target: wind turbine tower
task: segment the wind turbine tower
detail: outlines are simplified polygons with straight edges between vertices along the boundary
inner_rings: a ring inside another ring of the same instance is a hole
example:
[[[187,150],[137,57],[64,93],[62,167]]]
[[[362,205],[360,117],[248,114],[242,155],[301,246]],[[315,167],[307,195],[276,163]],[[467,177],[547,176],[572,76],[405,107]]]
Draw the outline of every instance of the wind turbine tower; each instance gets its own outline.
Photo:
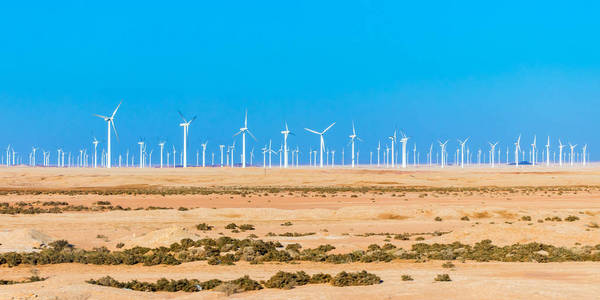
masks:
[[[447,139],[445,142],[438,141],[439,144],[441,148],[441,168],[444,168],[445,164],[445,157],[446,145],[448,141]]]
[[[111,125],[115,133],[115,135],[118,141],[118,134],[116,128],[114,124],[114,118],[122,102],[123,101],[121,101],[116,108],[113,113],[110,117],[105,116],[96,114],[94,115],[96,116],[103,119],[107,122],[107,148],[106,159],[107,163],[106,164],[106,168],[111,168]]]
[[[244,121],[244,127],[240,128],[240,131],[234,135],[234,137],[240,134],[241,132],[242,136],[242,168],[246,168],[246,149],[245,145],[246,141],[246,133],[248,133],[255,141],[256,139],[253,134],[249,131],[247,124],[247,109],[246,111]],[[232,166],[233,168],[233,163]]]
[[[402,132],[401,133],[402,137],[400,141],[402,144],[402,168],[406,168],[407,166],[407,157],[406,148],[407,142],[409,138]]]
[[[291,133],[286,122],[285,125],[285,130],[281,131],[281,135],[282,133],[284,138],[283,153],[283,157],[284,161],[283,164],[284,168],[288,168],[288,152],[287,139],[289,134],[292,134],[293,136],[293,133]]]
[[[468,141],[470,137],[467,137],[464,141],[458,140],[458,141],[460,145],[460,152],[461,168],[464,168],[464,150],[466,142]]]
[[[183,129],[183,148],[182,155],[183,157],[182,162],[183,168],[187,168],[187,138],[189,130],[189,125],[196,119],[196,115],[189,121],[188,122],[180,111],[178,111],[179,115],[183,119],[183,123],[180,123],[179,126],[184,128]]]

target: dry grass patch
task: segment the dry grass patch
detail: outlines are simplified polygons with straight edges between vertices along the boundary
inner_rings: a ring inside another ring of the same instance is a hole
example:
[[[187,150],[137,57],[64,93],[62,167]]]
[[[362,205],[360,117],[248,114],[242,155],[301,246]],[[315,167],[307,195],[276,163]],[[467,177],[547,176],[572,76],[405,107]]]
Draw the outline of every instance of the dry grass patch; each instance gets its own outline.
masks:
[[[517,218],[517,214],[510,212],[509,212],[505,210],[499,210],[494,212],[501,217],[505,219],[513,219]]]
[[[404,220],[410,218],[407,216],[400,215],[389,213],[383,213],[378,216],[378,219],[393,220]]]
[[[488,211],[485,211],[481,212],[475,212],[470,215],[472,217],[477,219],[490,218],[491,216]]]

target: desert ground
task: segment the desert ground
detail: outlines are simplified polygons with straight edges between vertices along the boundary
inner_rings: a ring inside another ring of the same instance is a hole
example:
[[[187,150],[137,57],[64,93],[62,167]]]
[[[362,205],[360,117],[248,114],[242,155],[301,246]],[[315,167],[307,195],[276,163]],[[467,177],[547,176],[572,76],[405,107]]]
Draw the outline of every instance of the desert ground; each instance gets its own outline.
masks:
[[[0,168],[0,253],[37,253],[57,240],[66,240],[76,249],[92,250],[102,247],[113,252],[140,246],[151,248],[168,247],[185,239],[195,240],[225,237],[278,242],[285,247],[296,243],[306,250],[329,244],[335,247],[329,254],[344,254],[371,249],[370,245],[393,244],[393,253],[409,253],[414,244],[450,244],[454,242],[472,245],[487,239],[500,248],[539,242],[580,254],[583,248],[600,258],[600,164],[586,167],[537,167],[466,168],[386,170],[373,168],[343,169],[267,169],[259,168],[117,169]],[[581,257],[545,261],[548,251],[535,251],[537,259],[514,261],[510,259],[440,259],[430,255],[370,262],[290,261],[268,261],[257,263],[241,260],[228,264],[209,264],[205,259],[172,265],[61,263],[9,265],[0,259],[0,280],[22,280],[35,273],[46,280],[34,282],[0,285],[0,299],[338,299],[563,299],[567,298],[596,299],[600,293],[600,261]],[[323,284],[268,288],[231,294],[215,290],[192,292],[149,292],[89,284],[87,280],[109,276],[117,280],[155,282],[159,279],[233,280],[247,274],[256,281],[267,280],[279,271],[336,274],[343,271],[356,272],[364,270],[381,278],[380,284],[341,287]],[[254,225],[250,230],[225,229],[229,223]],[[437,274],[448,274],[452,281],[434,281]],[[210,231],[196,228],[201,223],[214,227]],[[59,207],[53,211],[32,211],[49,207]],[[401,275],[409,275],[415,280],[403,281]],[[33,207],[29,210],[8,210],[20,207]]]

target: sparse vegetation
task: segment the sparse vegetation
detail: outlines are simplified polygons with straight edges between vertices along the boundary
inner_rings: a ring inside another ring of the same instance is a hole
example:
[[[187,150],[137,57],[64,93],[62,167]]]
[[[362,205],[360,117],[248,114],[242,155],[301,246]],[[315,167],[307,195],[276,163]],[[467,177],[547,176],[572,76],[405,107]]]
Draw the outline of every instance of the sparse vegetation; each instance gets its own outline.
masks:
[[[438,274],[434,279],[435,281],[442,282],[447,282],[452,281],[449,275],[447,274]]]
[[[199,230],[204,231],[209,231],[213,229],[215,227],[210,225],[209,225],[205,223],[202,223],[197,225],[196,224],[196,228]]]
[[[413,276],[407,275],[402,275],[401,277],[402,281],[412,281],[415,280],[411,277]]]
[[[334,277],[331,282],[332,285],[340,287],[347,286],[361,286],[377,284],[381,283],[381,278],[373,274],[367,272],[363,270],[364,271],[353,273],[341,272]]]

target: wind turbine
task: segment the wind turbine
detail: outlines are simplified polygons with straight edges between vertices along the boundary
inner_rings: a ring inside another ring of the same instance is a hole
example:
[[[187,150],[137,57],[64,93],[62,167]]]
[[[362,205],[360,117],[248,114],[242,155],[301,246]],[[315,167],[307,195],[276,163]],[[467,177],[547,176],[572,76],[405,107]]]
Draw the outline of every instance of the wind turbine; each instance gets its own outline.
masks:
[[[145,144],[143,140],[140,140],[138,143],[138,144],[140,147],[139,164],[139,168],[143,168],[144,164],[143,163],[143,150],[144,144]]]
[[[535,166],[536,162],[535,152],[536,146],[536,137],[534,134],[534,140],[532,144],[531,143],[532,149],[532,156],[531,154],[532,160],[532,165]]]
[[[380,165],[380,152],[381,148],[380,141],[378,141],[377,152],[377,167],[381,166]]]
[[[224,150],[223,152],[225,145],[219,145],[220,151],[220,166],[223,167],[224,160],[223,159],[224,157],[223,156]]]
[[[180,111],[178,111],[179,115],[183,119],[183,123],[180,123],[179,126],[183,127],[183,156],[182,165],[183,163],[183,168],[187,168],[187,138],[189,130],[189,125],[196,119],[196,115],[189,121],[188,122]]]
[[[446,145],[448,141],[448,140],[442,143],[442,142],[438,140],[438,142],[441,148],[441,168],[444,168],[445,164],[445,153]]]
[[[583,148],[582,155],[583,158],[582,163],[585,167],[586,164],[586,160],[587,158],[586,156],[587,148],[587,144],[584,144]]]
[[[567,145],[563,145],[560,139],[559,140],[559,166],[562,166],[562,158],[563,156],[562,157],[563,148]]]
[[[577,145],[578,144],[573,145],[569,143],[570,151],[570,165],[573,166],[574,162],[573,163],[574,150]]]
[[[94,168],[97,168],[97,147],[99,142],[98,141],[94,136],[93,146],[94,144]]]
[[[355,130],[354,121],[352,124],[352,134],[348,137],[352,140],[350,141],[351,145],[351,149],[352,153],[351,155],[352,163],[352,168],[356,167],[355,166],[355,139],[361,140],[357,135]]]
[[[464,168],[464,150],[466,142],[468,141],[470,137],[468,137],[462,141],[459,139],[458,141],[460,145],[460,152],[461,168]]]
[[[281,131],[281,134],[283,134],[284,138],[283,154],[284,164],[284,168],[288,168],[288,154],[287,139],[289,134],[295,135],[288,129],[287,121],[285,124],[285,130]]]
[[[402,168],[406,168],[407,166],[407,157],[406,148],[407,142],[409,138],[401,131],[402,139],[401,137],[400,141],[402,144]]]
[[[249,131],[247,124],[247,109],[246,111],[244,121],[244,127],[240,128],[240,131],[234,135],[234,137],[240,134],[241,132],[242,136],[242,168],[246,168],[246,164],[245,157],[246,159],[245,151],[245,147],[246,135],[245,137],[246,131],[256,142],[256,139],[253,134]],[[233,168],[233,163],[232,166]]]
[[[158,144],[160,147],[160,168],[163,168],[163,151],[165,143],[166,142],[162,141]]]
[[[323,136],[331,127],[335,125],[335,122],[331,124],[331,125],[321,132],[319,132],[306,128],[304,129],[320,136],[320,167],[323,168],[323,152],[325,145]]]
[[[519,163],[519,159],[520,141],[521,135],[519,135],[518,139],[515,143],[515,165],[517,168]]]
[[[391,140],[391,167],[393,168],[395,167],[395,163],[394,162],[395,156],[394,152],[396,139],[396,131],[395,129],[393,135],[388,138]],[[388,161],[390,156],[388,154]]]
[[[206,141],[205,143],[201,144],[202,148],[202,167],[205,167],[205,156],[207,144],[208,142]]]
[[[491,142],[488,142],[491,148],[490,153],[490,160],[492,168],[496,167],[495,166],[494,153],[495,155],[495,147],[497,146],[498,142],[492,144]]]
[[[550,143],[550,139],[548,135],[547,144],[545,145],[546,147],[546,165],[549,166],[550,164],[549,153]]]
[[[116,108],[110,117],[105,116],[96,114],[93,114],[96,116],[103,119],[107,122],[107,148],[106,159],[107,161],[106,168],[111,168],[111,124],[115,134],[115,135],[118,141],[118,134],[116,128],[114,124],[114,118],[122,102],[123,101],[121,101]]]

